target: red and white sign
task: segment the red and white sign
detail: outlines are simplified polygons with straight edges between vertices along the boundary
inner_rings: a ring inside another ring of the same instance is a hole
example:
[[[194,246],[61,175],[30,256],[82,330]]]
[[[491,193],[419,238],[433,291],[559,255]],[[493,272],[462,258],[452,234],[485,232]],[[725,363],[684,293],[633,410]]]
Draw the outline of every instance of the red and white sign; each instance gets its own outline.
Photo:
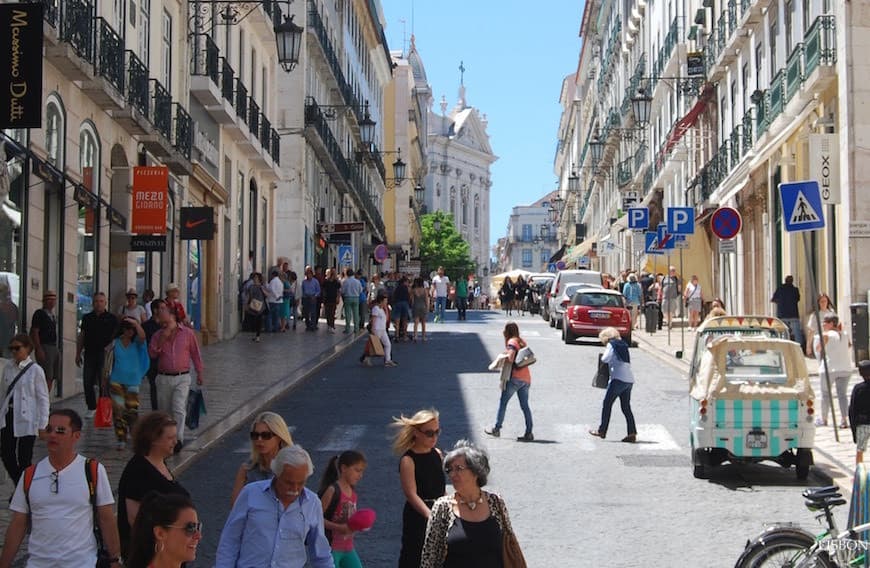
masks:
[[[740,214],[737,210],[730,207],[720,207],[712,214],[710,223],[712,232],[719,238],[725,240],[733,239],[740,231],[742,227],[742,218]]]
[[[165,234],[168,194],[168,168],[164,166],[149,166],[145,167],[133,167],[133,186],[132,225],[131,232],[136,235]]]

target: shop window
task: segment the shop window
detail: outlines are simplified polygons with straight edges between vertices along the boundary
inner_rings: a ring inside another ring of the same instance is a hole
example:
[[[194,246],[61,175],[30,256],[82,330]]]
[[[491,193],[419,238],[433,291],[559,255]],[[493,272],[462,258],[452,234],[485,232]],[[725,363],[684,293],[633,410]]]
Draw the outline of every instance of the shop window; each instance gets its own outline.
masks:
[[[99,277],[100,223],[100,207],[86,207],[79,202],[78,218],[77,283],[76,299],[77,303],[77,325],[81,323],[81,318],[92,309],[92,298],[94,293],[99,290],[98,281]],[[100,147],[99,138],[91,123],[87,122],[82,125],[80,133],[80,147],[79,164],[84,188],[99,197]]]
[[[0,188],[0,355],[9,359],[8,345],[12,337],[21,330],[21,315],[24,311],[21,283],[23,279],[24,257],[24,243],[22,233],[26,187],[25,162],[23,154],[18,154],[10,145],[6,145],[6,152],[0,155],[4,162],[1,167],[6,167],[9,182],[8,195]],[[23,149],[26,139],[25,130],[4,130],[6,137],[21,143]]]
[[[186,271],[187,277],[187,311],[190,322],[196,330],[201,330],[201,292],[202,282],[200,277],[202,245],[200,240],[189,240],[187,244]]]

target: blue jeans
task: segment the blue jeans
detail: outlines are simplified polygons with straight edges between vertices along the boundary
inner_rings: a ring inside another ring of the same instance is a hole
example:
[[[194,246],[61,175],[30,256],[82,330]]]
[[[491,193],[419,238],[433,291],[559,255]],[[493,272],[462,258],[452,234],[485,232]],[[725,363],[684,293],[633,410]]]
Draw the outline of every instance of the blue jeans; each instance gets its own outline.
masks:
[[[627,421],[627,435],[637,434],[635,420],[630,405],[630,397],[633,383],[628,383],[612,378],[607,388],[603,404],[601,423],[598,429],[599,433],[606,434],[610,421],[612,406],[616,399],[620,398],[621,409]]]
[[[528,403],[530,384],[512,377],[507,383],[503,391],[500,399],[495,429],[500,430],[503,424],[507,405],[512,396],[516,393],[525,419],[525,434],[531,434],[533,430],[533,426],[532,415]]]
[[[468,305],[468,297],[457,297],[457,301],[458,319],[463,321],[466,317],[466,313]]]
[[[280,321],[281,319],[281,314],[283,307],[283,303],[275,303],[269,302],[269,307],[268,318],[266,328],[266,332],[278,332],[281,327]]]
[[[791,335],[792,340],[804,346],[803,339],[803,330],[800,318],[781,318],[784,323],[789,327]]]
[[[436,296],[435,311],[435,316],[440,319],[438,320],[443,322],[447,298],[446,297]]]
[[[306,326],[306,329],[315,329],[317,325],[319,313],[318,312],[318,305],[317,298],[313,296],[306,296],[302,298],[303,304],[303,314]]]
[[[343,308],[345,320],[345,332],[348,333],[350,331],[351,323],[353,324],[353,331],[356,332],[359,330],[360,322],[359,298],[352,296],[343,296]]]

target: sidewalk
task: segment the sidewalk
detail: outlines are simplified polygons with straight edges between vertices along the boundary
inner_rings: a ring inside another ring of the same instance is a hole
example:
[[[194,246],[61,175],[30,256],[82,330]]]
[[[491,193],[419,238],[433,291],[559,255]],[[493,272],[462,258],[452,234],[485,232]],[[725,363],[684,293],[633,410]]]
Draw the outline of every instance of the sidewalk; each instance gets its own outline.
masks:
[[[815,466],[822,469],[849,499],[850,498],[854,471],[855,446],[852,440],[852,432],[848,429],[839,429],[839,442],[835,440],[834,428],[819,426],[816,430],[814,453]],[[635,330],[633,337],[639,347],[654,356],[678,369],[684,377],[688,377],[689,363],[694,348],[695,334],[686,328],[681,328],[684,321],[674,318],[674,327],[670,332],[670,341],[667,328],[650,335],[643,330]],[[807,367],[818,402],[821,405],[820,384],[817,360],[810,358],[806,358]],[[848,389],[850,394],[854,385],[862,380],[855,371],[852,376]],[[681,331],[685,330],[685,348],[681,359],[677,359],[677,354],[682,348]],[[837,424],[840,420],[839,409],[837,405]],[[836,390],[833,391],[836,405]],[[829,425],[834,423],[829,419]]]
[[[306,333],[302,325],[296,331],[274,334],[263,334],[261,343],[251,342],[251,333],[241,333],[236,338],[204,347],[202,353],[204,364],[204,393],[207,411],[196,431],[188,431],[183,451],[169,460],[168,464],[175,474],[179,474],[202,452],[228,432],[250,420],[252,414],[353,345],[365,332],[355,335],[342,333],[343,325],[337,324],[337,334],[327,333],[325,322],[321,321],[316,333]],[[126,464],[132,455],[131,450],[117,451],[113,429],[93,429],[93,420],[87,421],[78,448],[80,453],[97,459],[105,465],[114,491]],[[5,534],[10,516],[7,500],[15,488],[4,472],[0,489],[0,534]],[[83,394],[66,399],[53,401],[52,408],[71,408],[83,415],[86,410]],[[145,379],[140,396],[141,415],[150,411],[149,384]],[[34,453],[34,464],[45,456],[45,445],[37,441]]]

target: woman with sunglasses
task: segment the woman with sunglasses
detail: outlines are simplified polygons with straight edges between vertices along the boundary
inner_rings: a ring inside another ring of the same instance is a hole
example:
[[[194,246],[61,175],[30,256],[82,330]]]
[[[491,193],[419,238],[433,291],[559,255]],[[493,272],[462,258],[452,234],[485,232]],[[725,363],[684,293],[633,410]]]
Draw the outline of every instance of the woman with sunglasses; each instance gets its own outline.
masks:
[[[189,498],[189,492],[180,484],[166,465],[165,460],[172,456],[177,439],[177,425],[170,415],[161,411],[155,411],[140,417],[135,426],[132,435],[134,455],[127,464],[119,481],[117,507],[117,520],[122,552],[122,558],[126,558],[131,534],[131,528],[146,495],[152,491],[167,495],[178,495]]]
[[[231,499],[231,505],[235,503],[237,497],[243,487],[249,483],[274,478],[270,464],[280,449],[294,444],[287,425],[281,416],[276,413],[267,411],[260,414],[255,418],[250,430],[251,448],[250,459],[241,465],[236,476]]]
[[[0,454],[4,466],[15,485],[26,468],[31,465],[34,445],[37,436],[47,425],[49,417],[49,395],[43,370],[31,357],[33,345],[30,337],[24,333],[13,336],[8,348],[12,354],[12,359],[7,362],[2,374],[1,392],[4,397],[0,411]]]
[[[197,547],[202,537],[202,524],[199,520],[196,509],[189,497],[182,495],[151,492],[144,497],[135,522],[126,566],[136,568],[179,568],[185,563],[195,560]]]
[[[440,434],[439,413],[434,408],[419,411],[409,418],[403,415],[394,419],[393,426],[398,429],[393,442],[393,451],[401,457],[399,467],[401,486],[406,499],[403,512],[403,522],[402,543],[398,568],[419,568],[427,522],[436,499],[444,495],[446,486],[442,465],[442,453],[436,446]]]

